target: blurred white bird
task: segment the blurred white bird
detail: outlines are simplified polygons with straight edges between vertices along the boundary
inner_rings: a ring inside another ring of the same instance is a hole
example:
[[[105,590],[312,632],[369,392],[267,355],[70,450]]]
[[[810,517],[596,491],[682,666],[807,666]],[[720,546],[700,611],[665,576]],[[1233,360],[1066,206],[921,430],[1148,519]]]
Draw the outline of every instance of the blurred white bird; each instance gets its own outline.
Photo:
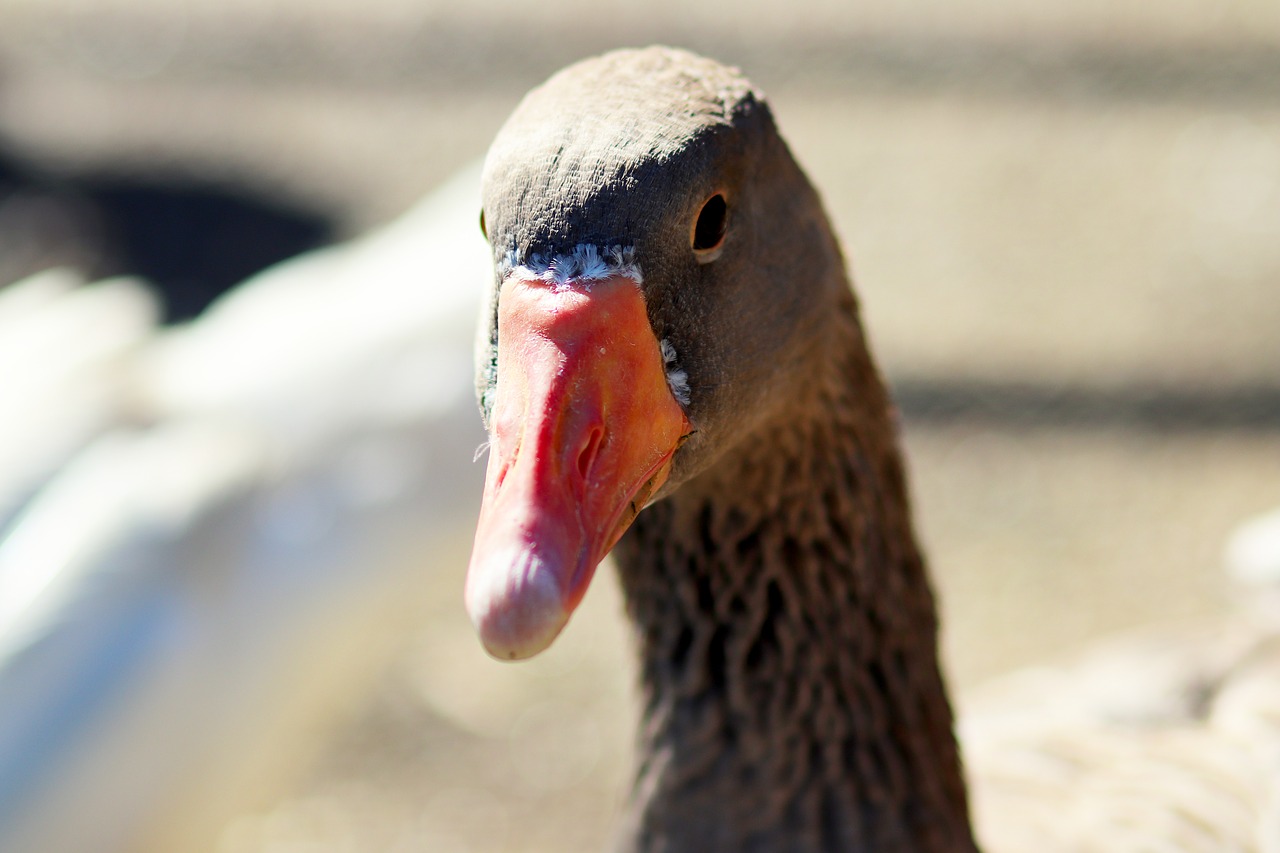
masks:
[[[427,556],[471,535],[482,473],[472,454],[484,438],[472,399],[471,343],[478,298],[492,273],[487,249],[477,227],[479,169],[472,167],[392,224],[359,240],[288,261],[245,282],[188,327],[161,332],[155,299],[140,281],[116,280],[85,286],[70,272],[50,272],[0,291],[0,639],[0,849],[11,853],[169,849],[208,837],[230,816],[270,796],[375,673],[418,612],[414,601],[431,572],[462,573],[462,565],[432,565]]]

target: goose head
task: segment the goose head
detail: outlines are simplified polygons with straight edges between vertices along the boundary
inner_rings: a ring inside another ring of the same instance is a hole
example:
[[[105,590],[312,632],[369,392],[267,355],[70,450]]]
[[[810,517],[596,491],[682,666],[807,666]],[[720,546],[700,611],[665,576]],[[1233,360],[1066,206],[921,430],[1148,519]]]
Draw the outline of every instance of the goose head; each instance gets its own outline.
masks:
[[[654,48],[616,52],[569,67],[526,96],[499,132],[484,167],[482,226],[494,252],[495,278],[479,336],[477,391],[490,439],[486,490],[466,587],[467,608],[487,650],[498,659],[525,658],[549,646],[581,599],[596,567],[645,505],[662,499],[705,471],[738,442],[749,442],[765,423],[794,415],[797,377],[822,356],[823,334],[834,300],[847,293],[840,255],[815,193],[790,155],[761,96],[736,70],[682,51]]]

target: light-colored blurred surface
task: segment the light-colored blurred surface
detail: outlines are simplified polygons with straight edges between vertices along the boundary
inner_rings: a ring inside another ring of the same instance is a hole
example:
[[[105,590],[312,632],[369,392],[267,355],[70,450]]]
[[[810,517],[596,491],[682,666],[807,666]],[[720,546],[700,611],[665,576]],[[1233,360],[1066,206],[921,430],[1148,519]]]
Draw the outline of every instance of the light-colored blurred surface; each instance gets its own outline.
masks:
[[[356,240],[283,263],[247,281],[188,327],[156,329],[154,297],[138,282],[119,279],[76,289],[74,276],[55,271],[16,283],[0,293],[0,339],[21,348],[4,360],[24,381],[0,388],[6,416],[0,437],[14,451],[0,468],[0,506],[8,507],[0,548],[0,848],[23,851],[186,849],[212,843],[230,816],[280,794],[341,715],[360,701],[433,597],[432,570],[472,519],[481,479],[471,457],[484,434],[475,422],[469,352],[488,254],[481,237],[453,213],[477,206],[477,171],[472,168],[391,224]]]
[[[739,63],[769,94],[786,136],[825,198],[848,249],[874,343],[901,397],[920,522],[943,601],[947,661],[960,687],[1131,626],[1213,617],[1231,604],[1220,551],[1235,523],[1280,502],[1280,14],[1274,2],[1096,3],[820,4],[810,10],[775,4],[494,4],[455,9],[398,0],[211,4],[103,0],[90,4],[0,1],[0,135],[59,170],[105,164],[181,170],[241,181],[331,208],[353,234],[393,217],[481,152],[522,92],[566,61],[616,45],[665,40]],[[460,611],[461,578],[470,531],[457,519],[434,553],[400,555],[420,568],[398,594],[414,601],[413,629],[402,629],[386,675],[362,672],[307,744],[280,745],[296,766],[258,787],[245,781],[240,815],[215,828],[218,804],[187,802],[141,841],[153,849],[551,851],[601,848],[625,784],[631,715],[625,629],[616,592],[604,572],[567,633],[546,657],[515,668],[486,660]],[[475,210],[457,213],[473,229]]]

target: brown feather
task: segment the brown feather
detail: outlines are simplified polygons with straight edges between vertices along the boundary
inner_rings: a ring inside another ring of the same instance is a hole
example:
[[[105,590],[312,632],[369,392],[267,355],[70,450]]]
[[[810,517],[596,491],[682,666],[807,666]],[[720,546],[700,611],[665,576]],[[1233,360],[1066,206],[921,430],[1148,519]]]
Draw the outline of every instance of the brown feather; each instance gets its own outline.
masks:
[[[953,719],[938,661],[936,606],[913,527],[891,402],[870,355],[841,254],[819,199],[778,134],[765,99],[736,71],[681,51],[653,48],[611,54],[570,67],[528,96],[500,134],[485,166],[485,214],[499,270],[507,257],[569,250],[580,244],[631,246],[644,273],[643,292],[654,335],[672,344],[691,391],[686,413],[696,432],[677,450],[671,479],[614,549],[641,659],[643,710],[636,779],[619,846],[623,851],[965,851],[975,849]],[[1096,682],[1093,702],[1065,703],[1070,682],[1088,681],[1084,671],[1037,680],[1032,700],[973,720],[982,828],[998,849],[1277,849],[1275,767],[1280,696],[1265,676],[1275,669],[1269,628],[1192,644],[1223,652],[1167,680],[1186,701],[1173,716],[1154,714],[1128,691],[1153,671],[1149,655]],[[688,241],[697,212],[713,193],[724,194],[729,211],[723,251],[713,263],[700,263]],[[490,305],[482,328],[478,388],[484,408],[495,379],[496,305]],[[1167,800],[1142,800],[1141,792],[1161,778],[1177,782]]]

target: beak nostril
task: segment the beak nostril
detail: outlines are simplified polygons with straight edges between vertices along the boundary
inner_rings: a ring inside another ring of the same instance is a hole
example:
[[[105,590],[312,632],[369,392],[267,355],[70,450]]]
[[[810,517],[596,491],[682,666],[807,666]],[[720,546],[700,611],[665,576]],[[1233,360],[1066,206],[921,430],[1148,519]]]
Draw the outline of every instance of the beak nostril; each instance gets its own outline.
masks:
[[[586,441],[578,458],[578,472],[581,478],[586,479],[602,443],[604,435],[604,428],[599,426],[592,429],[589,433]]]

